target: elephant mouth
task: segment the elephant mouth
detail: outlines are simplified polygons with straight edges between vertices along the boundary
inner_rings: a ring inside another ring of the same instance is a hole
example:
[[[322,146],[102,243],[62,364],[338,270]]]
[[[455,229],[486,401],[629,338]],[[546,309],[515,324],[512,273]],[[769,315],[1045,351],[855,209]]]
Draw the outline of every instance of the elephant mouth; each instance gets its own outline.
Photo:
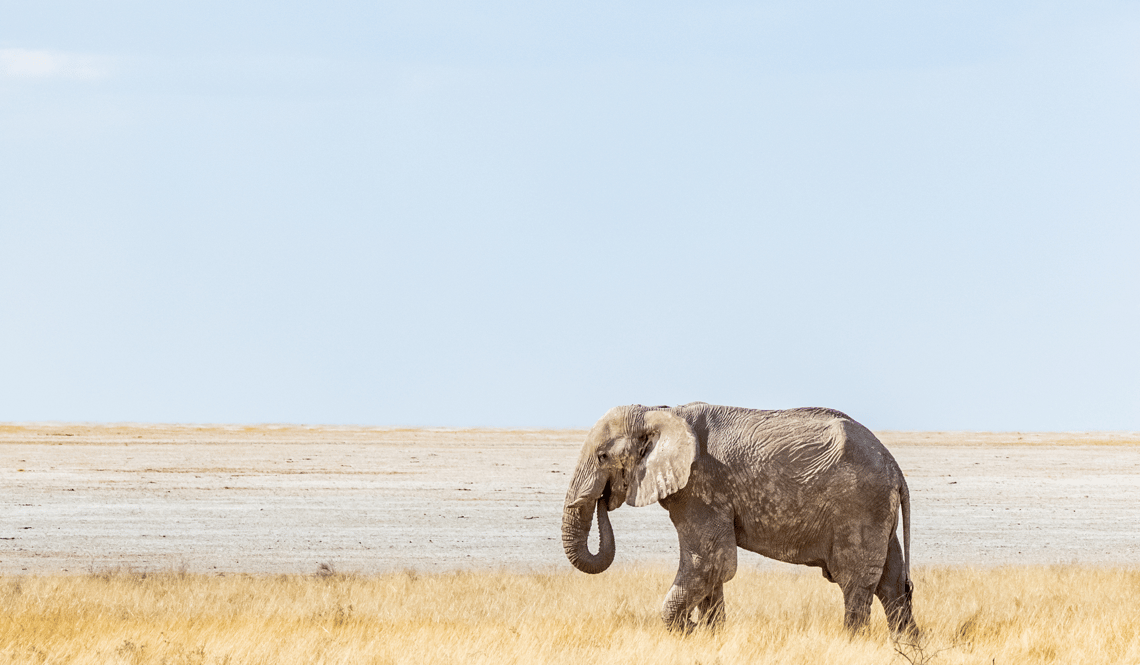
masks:
[[[626,482],[618,482],[615,487],[614,481],[612,480],[607,482],[600,497],[609,512],[617,509],[625,502],[628,489]]]

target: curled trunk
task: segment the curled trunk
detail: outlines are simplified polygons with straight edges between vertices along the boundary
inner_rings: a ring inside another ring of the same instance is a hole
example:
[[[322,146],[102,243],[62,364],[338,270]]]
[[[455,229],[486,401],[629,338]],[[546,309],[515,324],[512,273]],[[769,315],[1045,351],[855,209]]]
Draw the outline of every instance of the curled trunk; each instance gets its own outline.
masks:
[[[615,553],[615,546],[612,529],[604,499],[600,499],[596,502],[598,517],[598,524],[600,536],[599,550],[597,554],[590,553],[587,541],[595,508],[594,501],[580,508],[564,507],[562,531],[562,540],[567,557],[574,567],[583,572],[593,574],[605,571],[612,563]]]

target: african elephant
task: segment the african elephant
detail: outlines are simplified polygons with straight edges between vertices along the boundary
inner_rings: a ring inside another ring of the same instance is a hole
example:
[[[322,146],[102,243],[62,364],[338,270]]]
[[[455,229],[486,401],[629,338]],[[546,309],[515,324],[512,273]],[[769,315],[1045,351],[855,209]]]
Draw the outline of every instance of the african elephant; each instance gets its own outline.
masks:
[[[613,562],[615,547],[608,513],[624,503],[639,507],[657,502],[667,510],[679,536],[680,566],[664,602],[662,616],[669,627],[690,630],[699,623],[715,627],[724,620],[723,584],[734,576],[737,566],[737,546],[780,561],[822,568],[824,577],[843,589],[846,628],[854,632],[868,621],[873,595],[882,601],[893,634],[915,634],[910,573],[910,507],[908,487],[897,462],[872,432],[843,413],[829,409],[756,410],[696,403],[673,407],[622,406],[611,409],[589,430],[564,502],[562,538],[568,560],[582,572],[601,573]],[[600,537],[599,552],[592,555],[586,543],[596,505]],[[903,547],[896,536],[897,515],[902,508]]]

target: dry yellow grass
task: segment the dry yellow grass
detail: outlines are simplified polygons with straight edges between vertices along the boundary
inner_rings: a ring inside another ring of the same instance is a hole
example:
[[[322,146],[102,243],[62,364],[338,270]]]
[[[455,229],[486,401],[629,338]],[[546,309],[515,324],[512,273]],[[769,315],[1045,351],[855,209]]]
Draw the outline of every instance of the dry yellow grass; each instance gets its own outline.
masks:
[[[1075,567],[1022,567],[987,569],[918,569],[915,613],[925,632],[922,651],[891,644],[878,606],[869,630],[851,640],[842,632],[839,590],[814,574],[742,571],[726,588],[730,616],[724,630],[681,636],[665,631],[655,612],[672,576],[668,570],[627,569],[590,577],[572,572],[521,574],[464,572],[434,575],[403,573],[373,576],[277,576],[115,573],[79,576],[10,576],[0,578],[0,661],[11,663],[455,663],[620,663],[624,664],[765,663],[1134,663],[1140,662],[1140,571]]]

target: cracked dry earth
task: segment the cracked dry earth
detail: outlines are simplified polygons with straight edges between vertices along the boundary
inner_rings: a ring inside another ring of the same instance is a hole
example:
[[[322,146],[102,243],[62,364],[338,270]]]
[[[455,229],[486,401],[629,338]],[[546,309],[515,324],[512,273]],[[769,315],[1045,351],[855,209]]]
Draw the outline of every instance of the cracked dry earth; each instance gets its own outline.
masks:
[[[312,573],[324,565],[341,572],[473,569],[545,570],[568,566],[560,544],[561,505],[585,432],[577,430],[453,430],[350,427],[0,424],[0,574],[86,572],[117,568],[203,572]],[[1140,434],[917,433],[883,432],[878,434],[899,461],[912,491],[914,564],[979,565],[1055,563],[1137,565],[1140,553]],[[611,514],[618,548],[615,564],[676,564],[676,537],[666,512],[657,506],[635,509],[627,506]],[[741,566],[784,566],[742,551]]]

